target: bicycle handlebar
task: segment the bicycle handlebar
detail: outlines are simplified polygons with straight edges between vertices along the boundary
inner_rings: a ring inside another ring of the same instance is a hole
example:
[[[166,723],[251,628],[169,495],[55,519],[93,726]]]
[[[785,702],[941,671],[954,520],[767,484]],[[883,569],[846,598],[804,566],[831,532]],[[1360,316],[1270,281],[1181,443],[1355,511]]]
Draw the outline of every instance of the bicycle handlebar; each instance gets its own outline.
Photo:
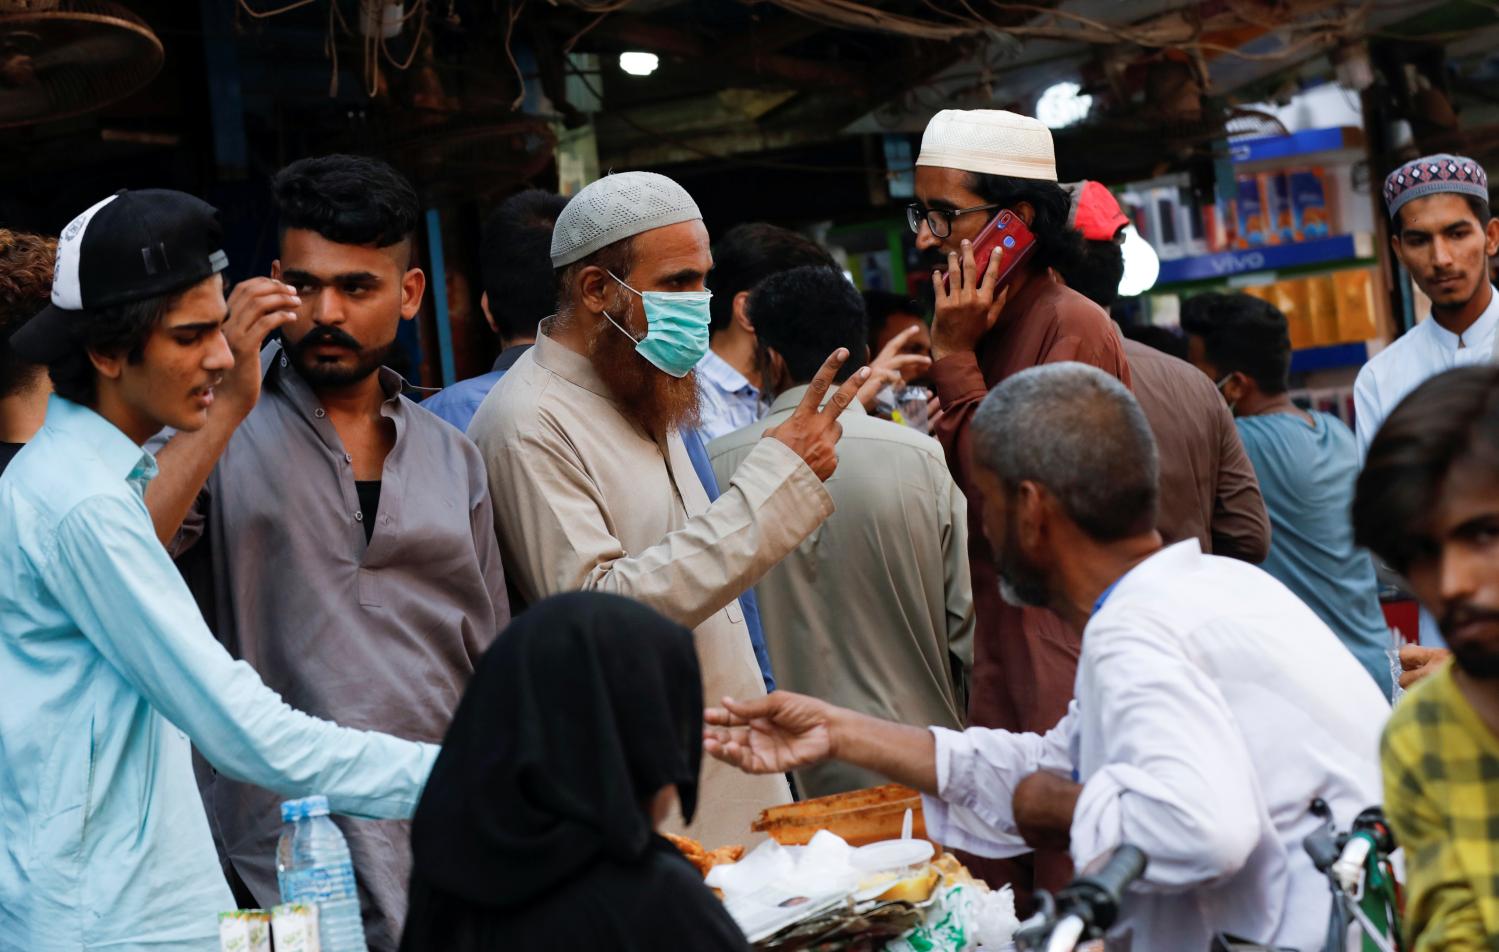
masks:
[[[1096,911],[1106,908],[1110,911],[1108,922],[1100,922],[1096,915],[1092,923],[1102,929],[1111,925],[1127,887],[1142,875],[1147,865],[1147,858],[1141,850],[1128,844],[1118,847],[1107,862],[1096,873],[1080,877],[1062,891],[1058,903],[1065,905],[1069,899],[1087,901]]]
[[[1039,894],[1043,909],[1017,929],[1016,944],[1020,949],[1053,951],[1073,949],[1079,937],[1096,937],[1106,931],[1117,920],[1125,889],[1142,875],[1147,865],[1147,857],[1140,849],[1126,844],[1119,846],[1098,871],[1075,879],[1053,898],[1044,892]]]

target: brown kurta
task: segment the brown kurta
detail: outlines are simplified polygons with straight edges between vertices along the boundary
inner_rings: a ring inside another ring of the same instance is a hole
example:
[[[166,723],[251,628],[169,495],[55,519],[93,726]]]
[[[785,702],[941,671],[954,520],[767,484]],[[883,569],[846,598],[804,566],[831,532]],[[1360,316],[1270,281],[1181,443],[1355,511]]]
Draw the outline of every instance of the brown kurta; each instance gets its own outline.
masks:
[[[952,354],[933,363],[932,375],[943,410],[933,432],[946,451],[953,473],[968,498],[970,559],[976,618],[975,654],[970,706],[970,724],[1016,731],[1046,732],[1061,719],[1071,698],[1081,639],[1049,610],[1015,608],[1001,599],[992,550],[982,528],[982,499],[972,473],[969,423],[988,390],[1018,371],[1049,362],[1076,361],[1097,366],[1128,384],[1131,376],[1116,327],[1102,309],[1081,295],[1040,275],[1026,281],[1005,307],[993,329],[980,341],[976,354]]]
[[[972,476],[970,421],[989,389],[1020,370],[1050,362],[1077,361],[1097,366],[1128,384],[1131,378],[1120,335],[1105,311],[1083,296],[1043,275],[1031,277],[1013,296],[973,354],[953,354],[934,362],[931,375],[944,412],[932,430],[946,452],[951,470],[968,498],[970,559],[976,627],[969,714],[971,725],[1043,733],[1059,722],[1072,698],[1081,638],[1049,610],[1011,606],[1001,598],[992,550],[982,528],[982,497]],[[1004,861],[965,857],[971,869],[994,885],[1012,884],[1022,916],[1029,911],[1032,887],[1058,889],[1072,874],[1067,854],[1043,852]]]
[[[1128,361],[1132,387],[1153,432],[1157,444],[1159,463],[1159,508],[1157,526],[1166,544],[1196,537],[1204,552],[1259,563],[1269,553],[1270,525],[1253,467],[1245,452],[1232,416],[1210,379],[1194,366],[1139,342],[1126,340],[1122,346]]]

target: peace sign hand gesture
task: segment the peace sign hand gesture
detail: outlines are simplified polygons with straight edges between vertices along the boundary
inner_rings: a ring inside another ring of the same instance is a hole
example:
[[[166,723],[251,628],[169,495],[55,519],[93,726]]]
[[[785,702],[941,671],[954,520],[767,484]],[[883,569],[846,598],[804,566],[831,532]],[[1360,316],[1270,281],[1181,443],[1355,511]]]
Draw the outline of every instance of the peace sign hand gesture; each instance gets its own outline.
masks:
[[[766,431],[763,436],[780,440],[800,456],[821,480],[826,481],[835,471],[837,464],[836,444],[843,431],[837,417],[853,402],[858,390],[870,374],[869,367],[862,368],[845,380],[824,407],[823,398],[832,384],[838,370],[849,357],[847,348],[840,348],[830,356],[816,375],[799,405],[785,422]]]

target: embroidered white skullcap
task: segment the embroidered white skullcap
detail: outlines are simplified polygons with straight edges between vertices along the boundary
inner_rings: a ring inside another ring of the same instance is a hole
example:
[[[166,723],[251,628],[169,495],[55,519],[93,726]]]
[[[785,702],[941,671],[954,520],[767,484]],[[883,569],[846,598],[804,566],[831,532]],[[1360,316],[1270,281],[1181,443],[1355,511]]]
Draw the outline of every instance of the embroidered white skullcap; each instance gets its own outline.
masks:
[[[1049,129],[1037,119],[1002,110],[949,110],[936,113],[925,129],[916,165],[951,168],[966,171],[1056,182],[1057,176],[1052,137]]]
[[[620,240],[657,228],[703,218],[697,204],[682,186],[664,175],[641,170],[607,175],[586,186],[571,198],[556,221],[549,254],[554,268],[564,267]]]

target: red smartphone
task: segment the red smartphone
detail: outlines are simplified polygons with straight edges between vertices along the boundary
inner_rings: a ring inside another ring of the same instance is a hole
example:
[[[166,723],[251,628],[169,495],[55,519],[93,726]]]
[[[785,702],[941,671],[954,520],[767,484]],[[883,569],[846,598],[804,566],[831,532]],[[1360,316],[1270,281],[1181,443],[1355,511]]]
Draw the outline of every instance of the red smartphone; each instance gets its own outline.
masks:
[[[1028,258],[1035,249],[1035,237],[1021,218],[1008,210],[1001,210],[980,232],[973,241],[975,265],[981,278],[988,265],[988,260],[993,249],[998,248],[1002,250],[995,289],[1004,285],[1015,267]],[[951,272],[943,272],[944,285],[951,291]]]

